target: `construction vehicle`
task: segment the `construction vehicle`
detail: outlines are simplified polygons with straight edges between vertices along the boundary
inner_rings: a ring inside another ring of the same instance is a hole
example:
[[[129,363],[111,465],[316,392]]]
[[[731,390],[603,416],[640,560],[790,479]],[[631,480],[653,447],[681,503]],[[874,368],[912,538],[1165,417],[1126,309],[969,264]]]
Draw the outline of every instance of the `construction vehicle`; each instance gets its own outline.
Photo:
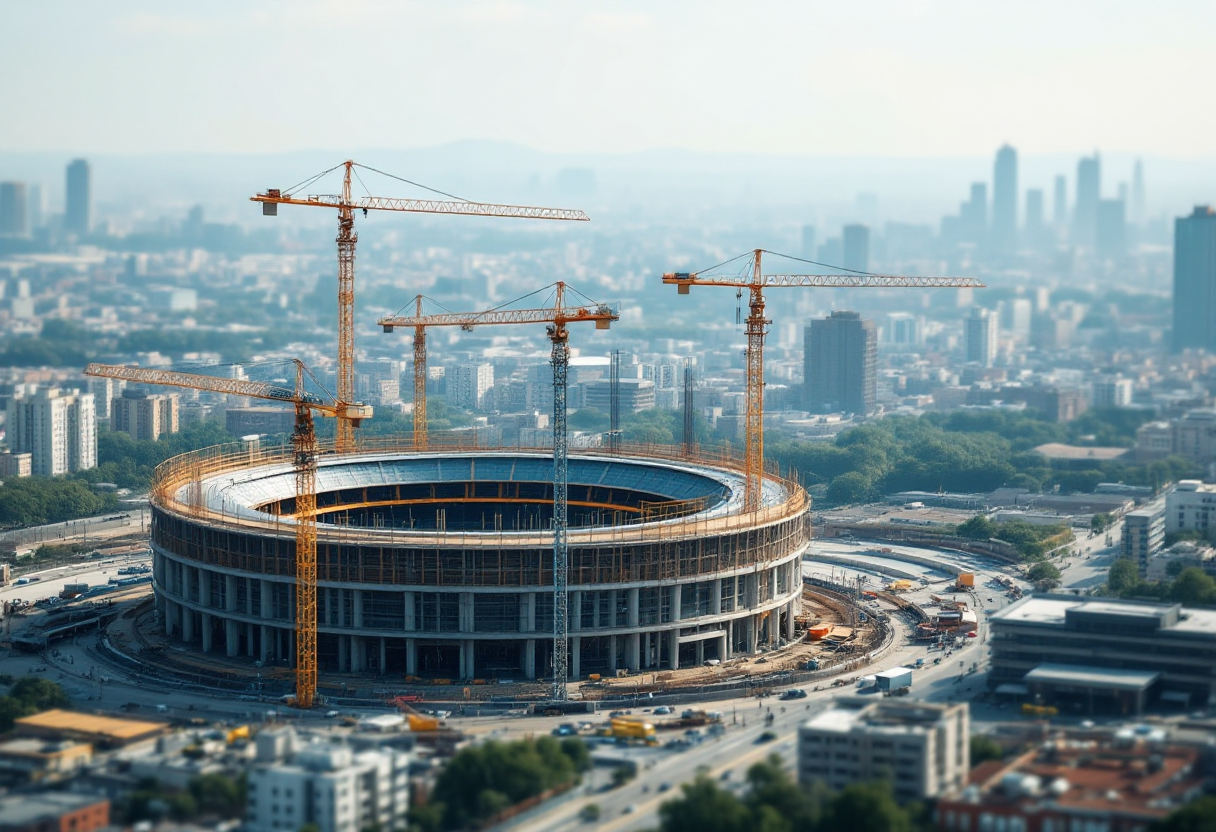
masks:
[[[891,582],[887,585],[886,590],[888,592],[897,593],[906,592],[912,589],[913,585],[912,581],[904,579],[899,579]]]
[[[765,250],[756,249],[752,252],[731,259],[710,270],[724,267],[750,256],[751,260],[744,274],[721,276],[697,273],[668,273],[663,275],[663,284],[676,285],[679,294],[689,294],[691,286],[718,286],[736,288],[736,298],[741,298],[743,290],[749,291],[749,314],[746,320],[747,347],[745,441],[744,465],[745,479],[745,512],[759,511],[764,470],[763,435],[764,339],[771,321],[765,317],[764,289],[788,287],[871,288],[909,287],[914,288],[979,288],[985,285],[975,278],[941,277],[916,277],[877,275],[853,271],[848,274],[804,275],[764,275],[761,262]]]
[[[909,691],[912,683],[913,669],[906,667],[899,667],[875,673],[875,687],[885,695],[904,695]]]
[[[577,305],[566,305],[567,284],[560,281],[552,285],[555,299],[552,305],[544,308],[507,309],[522,298],[480,313],[447,313],[409,317],[391,316],[377,321],[387,333],[398,327],[414,327],[415,338],[429,326],[458,326],[469,332],[474,326],[546,323],[548,336],[552,344],[552,363],[554,382],[553,442],[554,454],[554,509],[553,522],[554,544],[554,671],[552,698],[559,703],[567,699],[568,647],[567,579],[568,573],[568,498],[567,475],[568,451],[566,394],[569,354],[567,325],[576,322],[593,322],[598,330],[607,330],[619,317],[618,309],[607,304],[590,301]],[[421,386],[425,397],[425,348],[420,366],[415,350],[415,391]],[[415,418],[415,435],[425,435],[425,419],[421,425]],[[421,311],[421,299],[415,298],[416,313]]]
[[[655,725],[639,717],[618,717],[611,719],[607,727],[607,735],[615,739],[619,742],[640,743],[648,745],[657,745]]]
[[[251,733],[249,725],[239,725],[228,730],[226,734],[226,742],[230,745],[240,741],[247,741],[251,739]]]
[[[329,208],[338,210],[338,362],[336,402],[339,407],[335,444],[338,453],[353,450],[356,420],[346,418],[343,407],[354,401],[354,314],[355,278],[354,265],[357,236],[355,229],[355,211],[361,209],[365,217],[369,210],[553,220],[588,221],[588,216],[578,210],[481,203],[464,200],[404,199],[370,196],[352,197],[352,175],[358,178],[355,168],[384,175],[412,185],[416,184],[348,160],[287,189],[271,189],[251,197],[251,201],[262,203],[263,216],[277,216],[279,205],[297,205]],[[341,193],[337,195],[310,195],[302,198],[292,195],[340,168],[344,169]],[[444,196],[452,196],[423,186],[418,186]]]
[[[1022,714],[1028,716],[1053,717],[1058,715],[1058,710],[1055,706],[1045,705],[1039,705],[1031,703],[1023,703],[1021,707]]]
[[[295,370],[294,387],[287,388],[268,383],[154,369],[96,364],[89,364],[85,371],[86,375],[134,382],[200,390],[267,400],[293,403],[296,411],[295,428],[292,436],[296,489],[293,517],[296,525],[295,569],[296,573],[296,692],[294,704],[301,709],[311,709],[316,695],[317,675],[316,544],[316,475],[318,450],[312,412],[345,420],[352,425],[372,416],[372,407],[347,401],[329,402],[304,390],[305,376],[315,379],[302,362],[293,359]]]
[[[961,573],[956,577],[955,588],[960,591],[974,588],[975,584],[975,577],[974,573]]]

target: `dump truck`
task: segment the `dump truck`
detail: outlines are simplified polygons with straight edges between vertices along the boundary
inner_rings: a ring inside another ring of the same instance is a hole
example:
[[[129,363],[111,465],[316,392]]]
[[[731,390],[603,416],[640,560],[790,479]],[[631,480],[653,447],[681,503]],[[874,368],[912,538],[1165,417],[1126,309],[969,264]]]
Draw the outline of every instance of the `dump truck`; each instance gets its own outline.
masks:
[[[912,589],[913,585],[912,580],[902,579],[891,581],[886,587],[886,591],[895,593],[906,592]]]
[[[657,744],[654,724],[640,718],[617,717],[610,720],[609,727],[610,735],[619,741],[630,742],[640,742],[650,745]]]
[[[957,577],[955,586],[957,590],[962,590],[974,588],[975,584],[975,577],[974,573],[960,573]]]
[[[876,688],[885,695],[902,695],[907,693],[912,683],[913,669],[906,667],[899,667],[875,673]]]

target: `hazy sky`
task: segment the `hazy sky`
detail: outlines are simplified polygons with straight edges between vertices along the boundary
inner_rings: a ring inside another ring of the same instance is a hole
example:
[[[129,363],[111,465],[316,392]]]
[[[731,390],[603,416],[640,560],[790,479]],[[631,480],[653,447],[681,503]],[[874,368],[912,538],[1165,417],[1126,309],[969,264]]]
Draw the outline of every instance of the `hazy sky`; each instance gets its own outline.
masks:
[[[649,2],[336,0],[152,2],[133,0],[0,0],[0,150],[89,152],[246,151],[422,147],[463,139],[506,140],[554,152],[622,152],[660,148],[814,155],[988,155],[1005,140],[1024,153],[1080,152],[1095,148],[1181,157],[1212,156],[1216,124],[1209,79],[1216,56],[1216,4],[1210,0],[901,0],[733,0],[653,0]]]

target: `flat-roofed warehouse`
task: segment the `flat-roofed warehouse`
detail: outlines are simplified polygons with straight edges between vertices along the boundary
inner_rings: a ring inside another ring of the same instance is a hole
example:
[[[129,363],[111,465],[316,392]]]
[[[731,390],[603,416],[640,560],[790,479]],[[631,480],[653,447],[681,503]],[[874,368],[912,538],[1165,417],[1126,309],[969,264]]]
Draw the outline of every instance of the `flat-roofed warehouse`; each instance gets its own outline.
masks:
[[[1019,697],[1036,704],[1057,705],[1064,712],[1136,714],[1154,705],[1179,709],[1207,705],[1216,695],[1216,610],[1189,608],[1177,604],[1086,598],[1067,595],[1032,595],[991,615],[992,653],[989,686],[998,693]]]
[[[89,743],[98,748],[114,748],[126,746],[152,739],[168,732],[171,727],[165,723],[88,714],[59,709],[55,709],[15,720],[14,731],[16,735],[73,740]]]

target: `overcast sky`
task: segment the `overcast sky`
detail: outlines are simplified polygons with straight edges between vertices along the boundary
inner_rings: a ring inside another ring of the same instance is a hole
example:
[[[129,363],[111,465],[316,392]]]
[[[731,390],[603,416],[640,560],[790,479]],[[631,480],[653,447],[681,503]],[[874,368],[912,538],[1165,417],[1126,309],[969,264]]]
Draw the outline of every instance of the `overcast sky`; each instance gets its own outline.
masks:
[[[1216,54],[1216,4],[1210,0],[1020,0],[1011,3],[980,0],[733,0],[654,0],[650,2],[334,0],[163,2],[130,0],[0,1],[0,150],[117,153],[424,147],[464,139],[504,140],[560,152],[624,152],[662,148],[778,154],[918,156],[989,155],[1006,140],[1025,153],[1125,151],[1185,158],[1212,156],[1216,108],[1211,106],[1211,75]]]

